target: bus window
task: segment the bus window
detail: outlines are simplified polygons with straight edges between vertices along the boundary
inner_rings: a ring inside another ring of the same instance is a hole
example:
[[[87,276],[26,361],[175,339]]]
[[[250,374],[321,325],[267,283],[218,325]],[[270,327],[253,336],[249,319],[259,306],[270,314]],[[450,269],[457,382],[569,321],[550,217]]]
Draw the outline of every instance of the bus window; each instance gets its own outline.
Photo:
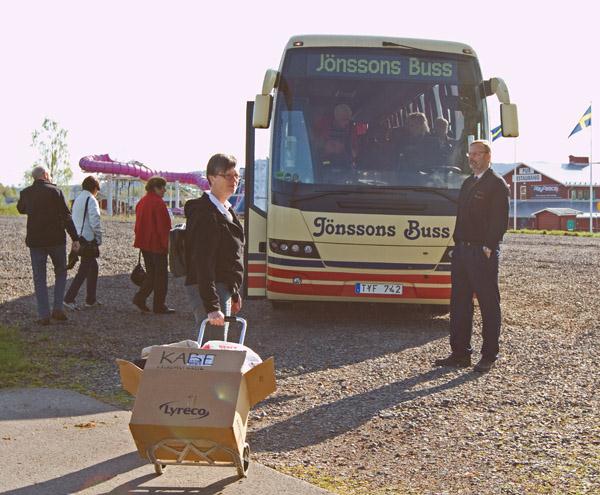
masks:
[[[310,183],[314,182],[312,159],[306,123],[303,112],[299,110],[293,110],[289,111],[282,111],[279,116],[278,128],[281,139],[277,156],[280,166],[274,178],[288,182],[299,182]]]

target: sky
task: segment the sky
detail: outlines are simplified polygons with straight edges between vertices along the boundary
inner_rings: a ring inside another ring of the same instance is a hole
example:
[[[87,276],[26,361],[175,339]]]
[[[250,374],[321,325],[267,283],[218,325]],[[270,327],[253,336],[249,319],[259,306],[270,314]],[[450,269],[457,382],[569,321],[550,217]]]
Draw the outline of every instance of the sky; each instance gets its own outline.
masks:
[[[568,155],[589,156],[591,131],[597,148],[593,161],[600,161],[600,126],[588,128],[566,139],[592,101],[600,105],[600,62],[595,22],[599,9],[593,1],[574,0],[556,5],[519,1],[486,2],[438,1],[431,2],[330,0],[231,2],[105,0],[101,2],[56,0],[0,1],[0,147],[0,183],[18,185],[36,157],[31,145],[31,134],[48,116],[68,131],[68,142],[75,183],[84,177],[77,165],[81,156],[106,153],[120,161],[139,160],[155,170],[181,172],[204,169],[209,157],[216,152],[231,153],[244,162],[245,103],[259,93],[266,68],[277,68],[287,39],[296,34],[350,34],[450,40],[470,44],[478,54],[484,78],[501,77],[507,82],[512,100],[519,107],[520,137],[516,140],[501,138],[494,143],[493,160],[499,162],[528,161],[566,162]],[[257,130],[257,159],[268,155],[268,130]],[[491,128],[499,123],[499,103],[494,95],[488,99]]]

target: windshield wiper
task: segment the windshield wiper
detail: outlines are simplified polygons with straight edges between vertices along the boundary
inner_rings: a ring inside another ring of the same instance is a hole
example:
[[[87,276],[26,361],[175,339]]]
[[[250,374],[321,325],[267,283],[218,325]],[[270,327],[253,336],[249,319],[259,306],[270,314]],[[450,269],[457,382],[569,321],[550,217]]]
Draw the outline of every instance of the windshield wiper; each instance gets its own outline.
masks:
[[[320,190],[319,192],[295,198],[291,201],[291,205],[308,200],[316,199],[322,197],[332,195],[347,195],[351,194],[368,192],[369,191],[351,190]]]
[[[397,186],[396,189],[405,190],[420,192],[428,192],[439,195],[452,202],[456,204],[458,203],[458,199],[453,197],[449,194],[445,193],[444,191],[437,188],[424,186]]]
[[[426,192],[436,194],[456,204],[459,203],[457,199],[437,188],[422,186],[378,186],[374,187],[360,186],[351,190],[321,190],[317,193],[295,198],[291,202],[292,205],[305,201],[315,199],[326,196],[333,195],[342,196],[356,194],[371,194],[374,192],[380,192],[384,191],[389,192],[394,192],[406,190],[418,192]]]

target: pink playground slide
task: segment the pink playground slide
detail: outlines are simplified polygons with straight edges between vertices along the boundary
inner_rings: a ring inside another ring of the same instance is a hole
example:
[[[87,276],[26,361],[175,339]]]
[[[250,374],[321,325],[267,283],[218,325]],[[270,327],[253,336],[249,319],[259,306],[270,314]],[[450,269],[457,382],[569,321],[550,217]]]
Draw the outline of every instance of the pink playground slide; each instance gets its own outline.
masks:
[[[203,190],[207,190],[210,188],[208,180],[203,176],[198,173],[191,172],[185,173],[154,171],[144,166],[126,163],[118,162],[111,159],[107,153],[103,155],[92,155],[81,158],[79,162],[79,166],[83,171],[91,173],[99,173],[130,176],[146,180],[151,177],[157,175],[162,177],[168,182],[177,182],[194,185]]]

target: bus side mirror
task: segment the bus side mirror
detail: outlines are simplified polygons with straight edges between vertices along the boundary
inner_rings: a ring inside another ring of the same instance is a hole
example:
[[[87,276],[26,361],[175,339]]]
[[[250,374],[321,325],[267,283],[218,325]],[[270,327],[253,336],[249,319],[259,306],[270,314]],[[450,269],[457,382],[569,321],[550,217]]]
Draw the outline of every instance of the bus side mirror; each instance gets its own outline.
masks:
[[[253,127],[263,129],[269,128],[270,124],[270,120],[272,107],[273,103],[273,97],[270,94],[266,95],[257,95],[254,104],[252,123]]]
[[[253,119],[252,123],[254,128],[268,128],[270,125],[270,120],[273,103],[273,96],[271,96],[271,92],[278,86],[279,78],[279,72],[272,69],[268,69],[265,74],[263,82],[261,94],[257,95],[255,100],[253,114]]]
[[[500,106],[502,133],[502,137],[519,137],[518,116],[517,108],[516,104],[504,103]]]

